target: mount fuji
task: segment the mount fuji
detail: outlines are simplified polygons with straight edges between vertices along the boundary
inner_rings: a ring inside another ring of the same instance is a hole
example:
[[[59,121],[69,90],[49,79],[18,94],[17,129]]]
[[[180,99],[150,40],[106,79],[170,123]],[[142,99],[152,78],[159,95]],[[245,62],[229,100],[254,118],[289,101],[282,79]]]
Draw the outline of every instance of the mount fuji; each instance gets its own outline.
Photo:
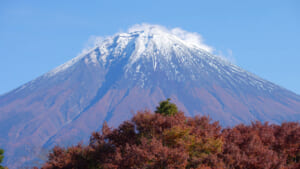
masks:
[[[47,151],[57,144],[67,146],[74,144],[82,140],[87,141],[91,132],[100,129],[105,120],[111,125],[115,126],[128,119],[138,110],[148,109],[153,110],[159,101],[169,98],[178,105],[179,109],[191,116],[200,115],[208,115],[214,120],[218,120],[224,126],[230,126],[240,123],[248,124],[255,120],[279,123],[286,121],[300,121],[300,96],[290,91],[246,71],[223,58],[212,54],[212,48],[202,43],[200,38],[194,33],[190,33],[177,28],[169,30],[161,26],[144,24],[135,26],[125,33],[119,33],[101,40],[93,47],[66,63],[28,83],[10,92],[0,96],[0,147],[5,149],[5,165],[11,168],[17,168],[21,166],[32,165],[36,162],[43,161]]]

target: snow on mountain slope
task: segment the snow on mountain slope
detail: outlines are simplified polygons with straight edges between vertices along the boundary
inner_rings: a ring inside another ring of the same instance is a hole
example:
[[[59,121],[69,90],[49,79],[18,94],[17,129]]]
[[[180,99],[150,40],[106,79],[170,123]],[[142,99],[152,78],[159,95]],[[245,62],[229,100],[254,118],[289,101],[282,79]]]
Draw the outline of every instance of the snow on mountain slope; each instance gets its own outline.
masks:
[[[222,125],[229,126],[239,123],[249,123],[254,120],[267,121],[278,123],[283,121],[300,120],[300,96],[256,76],[244,70],[222,58],[212,54],[212,48],[202,43],[201,37],[194,33],[190,33],[177,28],[170,30],[158,25],[136,25],[126,33],[118,33],[113,36],[105,38],[92,48],[48,73],[0,97],[0,147],[6,147],[6,156],[5,163],[11,168],[17,168],[21,165],[27,164],[32,165],[34,161],[38,161],[44,158],[47,150],[57,144],[66,145],[71,145],[81,140],[86,141],[92,131],[100,129],[104,120],[114,126],[131,117],[133,112],[147,108],[153,110],[159,101],[169,97],[185,112],[190,115],[209,115],[212,119],[220,121]]]
[[[227,80],[227,82],[236,81],[238,84],[243,83],[259,88],[271,91],[276,86],[232,64],[223,58],[211,54],[212,48],[203,44],[197,40],[197,36],[179,29],[168,30],[163,27],[156,25],[137,25],[127,33],[120,33],[107,38],[102,41],[95,47],[48,73],[44,76],[49,77],[54,76],[58,73],[62,72],[78,62],[84,60],[85,63],[100,64],[104,67],[108,68],[121,60],[126,60],[126,62],[123,66],[124,75],[130,78],[135,77],[143,81],[147,79],[145,73],[161,71],[167,74],[167,78],[171,80],[183,81],[186,80],[196,80],[203,79],[203,75],[208,74],[216,76],[221,80]],[[141,71],[142,67],[145,71]]]

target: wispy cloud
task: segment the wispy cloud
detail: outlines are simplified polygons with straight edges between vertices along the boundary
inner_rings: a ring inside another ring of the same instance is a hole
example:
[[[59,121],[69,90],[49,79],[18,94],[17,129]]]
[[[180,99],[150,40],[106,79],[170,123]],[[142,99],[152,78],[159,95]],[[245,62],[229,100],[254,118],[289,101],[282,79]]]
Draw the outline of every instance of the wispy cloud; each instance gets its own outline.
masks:
[[[225,59],[230,62],[234,64],[235,64],[237,63],[235,58],[233,54],[233,51],[231,49],[227,49],[227,51],[226,49],[224,53],[224,51],[220,51],[220,50],[216,52],[215,51],[215,55],[216,55],[223,58],[224,59]]]
[[[179,38],[186,43],[195,45],[204,50],[208,52],[223,58],[224,59],[228,60],[230,62],[235,64],[236,62],[235,58],[234,58],[232,50],[230,49],[224,50],[226,51],[217,50],[213,47],[205,43],[203,38],[201,34],[194,32],[189,32],[182,29],[178,27],[170,29],[160,25],[150,24],[145,23],[141,24],[136,24],[130,27],[129,27],[127,31],[120,31],[115,34],[126,33],[130,33],[140,31],[163,32],[174,35],[175,36]],[[104,39],[114,36],[106,36],[108,37],[100,36],[91,36],[85,44],[83,49],[82,52],[86,52],[90,50],[91,48],[100,44]]]
[[[214,48],[204,43],[204,40],[200,34],[195,32],[189,32],[177,27],[178,28],[169,29],[163,26],[159,25],[155,25],[144,23],[142,24],[138,24],[134,25],[128,29],[128,32],[142,31],[157,30],[161,31],[174,35],[178,37],[182,40],[188,43],[196,45],[200,48],[208,52],[212,53]]]

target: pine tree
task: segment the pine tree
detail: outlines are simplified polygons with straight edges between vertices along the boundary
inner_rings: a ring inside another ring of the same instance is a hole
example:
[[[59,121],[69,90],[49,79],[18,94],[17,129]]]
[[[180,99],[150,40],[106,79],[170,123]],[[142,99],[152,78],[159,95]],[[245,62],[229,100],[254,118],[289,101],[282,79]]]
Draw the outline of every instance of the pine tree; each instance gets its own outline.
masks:
[[[4,157],[3,153],[4,155],[4,150],[2,149],[0,149],[0,164],[2,163]],[[0,165],[0,169],[4,169],[5,168],[1,165]]]
[[[157,113],[161,114],[165,116],[172,116],[176,114],[177,112],[178,114],[178,109],[176,105],[176,104],[170,102],[171,99],[169,97],[168,99],[160,102],[158,107],[156,107],[156,109],[155,113]]]

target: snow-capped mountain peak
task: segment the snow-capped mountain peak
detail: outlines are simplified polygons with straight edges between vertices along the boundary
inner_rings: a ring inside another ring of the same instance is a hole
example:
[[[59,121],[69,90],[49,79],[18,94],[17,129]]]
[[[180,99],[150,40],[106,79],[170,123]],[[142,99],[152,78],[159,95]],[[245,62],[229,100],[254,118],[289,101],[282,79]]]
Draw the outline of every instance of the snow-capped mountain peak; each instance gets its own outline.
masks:
[[[172,56],[176,55],[178,57],[184,55],[191,58],[177,58],[183,61],[191,60],[195,56],[191,56],[190,51],[193,50],[198,50],[199,52],[208,54],[212,52],[212,47],[207,45],[202,42],[203,41],[200,35],[196,33],[191,33],[183,30],[179,28],[170,29],[157,25],[141,24],[143,25],[136,25],[130,28],[127,32],[123,33],[118,33],[114,35],[105,38],[101,38],[102,40],[95,43],[95,46],[88,50],[84,50],[84,52],[72,60],[52,71],[47,75],[53,75],[68,68],[84,57],[91,57],[88,59],[96,63],[99,61],[105,64],[109,64],[114,59],[119,59],[118,57],[129,57],[128,65],[125,67],[128,69],[137,61],[142,58],[145,59],[151,59],[153,62],[153,69],[157,69],[157,61],[160,59],[168,60],[168,61],[172,60]],[[158,59],[157,56],[162,57]]]
[[[167,79],[182,82],[187,80],[192,81],[203,79],[209,80],[209,84],[215,81],[229,83],[233,86],[248,85],[265,90],[269,91],[274,89],[274,85],[263,80],[252,74],[247,72],[223,58],[212,54],[212,47],[204,44],[200,35],[196,33],[191,33],[178,28],[170,29],[157,25],[142,24],[133,26],[126,32],[120,33],[104,38],[96,43],[95,46],[61,66],[46,74],[47,78],[63,72],[82,60],[86,64],[91,64],[109,68],[114,67],[118,64],[117,68],[123,70],[124,77],[136,80],[139,85],[144,86],[149,79],[149,75],[156,76],[162,76]]]
[[[161,26],[144,24],[134,26],[124,33],[119,33],[101,40],[94,46],[85,52],[50,72],[0,97],[0,131],[1,135],[0,146],[7,148],[6,155],[7,159],[6,163],[11,168],[17,168],[30,160],[39,160],[40,153],[56,145],[71,145],[81,140],[87,140],[91,132],[101,128],[103,120],[115,126],[128,119],[132,116],[132,112],[148,108],[153,110],[158,102],[166,98],[171,98],[178,106],[183,111],[189,115],[208,115],[215,120],[219,120],[221,124],[226,126],[241,123],[249,123],[254,120],[267,121],[274,123],[300,119],[300,96],[258,77],[223,59],[212,54],[212,48],[202,42],[201,36],[195,33],[189,33],[178,28],[168,29]]]

